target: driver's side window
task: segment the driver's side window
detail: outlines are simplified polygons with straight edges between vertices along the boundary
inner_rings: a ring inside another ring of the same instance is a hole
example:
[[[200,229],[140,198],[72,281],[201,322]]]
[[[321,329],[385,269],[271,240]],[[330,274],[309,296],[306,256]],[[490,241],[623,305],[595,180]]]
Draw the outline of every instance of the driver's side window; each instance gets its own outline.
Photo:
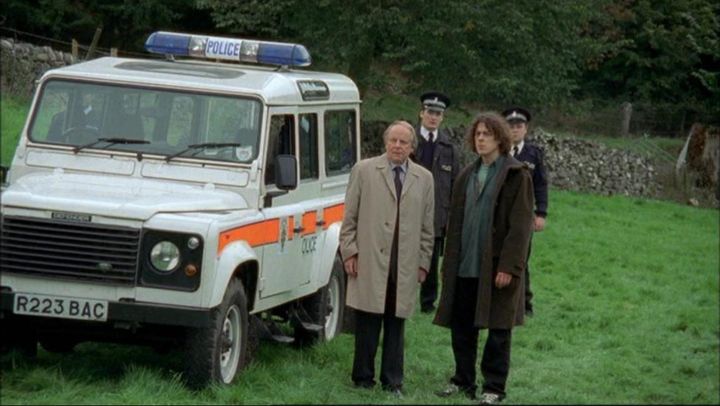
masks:
[[[96,135],[101,127],[105,108],[105,95],[100,93],[90,93],[63,87],[55,88],[49,85],[43,100],[43,105],[39,110],[39,115],[33,128],[33,138],[37,140],[65,143],[73,141],[67,139],[75,134],[87,133]]]
[[[272,115],[270,123],[270,132],[268,142],[266,161],[266,168],[264,180],[266,185],[271,185],[275,183],[274,161],[276,156],[282,154],[290,154],[294,155],[296,150],[295,143],[295,123],[293,114],[285,115]]]

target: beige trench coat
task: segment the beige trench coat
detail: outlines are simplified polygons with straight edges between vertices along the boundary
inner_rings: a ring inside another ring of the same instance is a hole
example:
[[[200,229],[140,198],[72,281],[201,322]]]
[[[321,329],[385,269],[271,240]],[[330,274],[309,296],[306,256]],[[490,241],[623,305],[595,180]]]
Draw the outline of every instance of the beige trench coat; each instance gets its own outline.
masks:
[[[358,310],[379,314],[384,313],[386,291],[389,269],[389,262],[396,217],[396,195],[391,165],[385,154],[378,157],[363,160],[353,167],[346,194],[344,218],[340,234],[340,247],[343,260],[358,254],[358,277],[349,277],[347,287],[347,305]],[[418,268],[429,269],[433,246],[434,185],[431,173],[408,159],[408,167],[401,194],[398,257],[398,283],[396,309],[396,317],[408,318],[412,315],[418,295]]]

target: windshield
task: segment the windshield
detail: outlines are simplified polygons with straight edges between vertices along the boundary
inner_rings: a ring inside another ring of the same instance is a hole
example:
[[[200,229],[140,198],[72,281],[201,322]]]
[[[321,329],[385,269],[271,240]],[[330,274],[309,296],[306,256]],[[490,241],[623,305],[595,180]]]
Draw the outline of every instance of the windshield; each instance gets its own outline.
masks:
[[[85,146],[103,138],[120,138],[136,142],[109,144],[97,144],[94,148],[166,155],[174,155],[195,144],[213,143],[224,144],[232,143],[237,145],[221,148],[205,148],[192,155],[196,158],[248,163],[257,157],[259,141],[261,114],[261,103],[255,99],[97,84],[62,80],[50,80],[44,87],[38,107],[30,127],[29,136],[32,141],[74,146]]]

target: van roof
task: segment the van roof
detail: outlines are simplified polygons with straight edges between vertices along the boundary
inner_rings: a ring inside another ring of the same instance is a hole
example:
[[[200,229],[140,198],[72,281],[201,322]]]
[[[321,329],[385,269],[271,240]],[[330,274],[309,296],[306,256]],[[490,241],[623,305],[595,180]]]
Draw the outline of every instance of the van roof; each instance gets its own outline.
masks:
[[[351,79],[342,74],[310,71],[281,69],[270,67],[241,64],[217,63],[204,61],[190,60],[169,61],[163,60],[104,57],[48,71],[42,79],[61,78],[102,81],[135,85],[146,85],[193,90],[257,96],[270,105],[285,105],[343,103],[360,103],[358,88]],[[297,81],[322,81],[327,85],[330,97],[320,101],[304,101]]]

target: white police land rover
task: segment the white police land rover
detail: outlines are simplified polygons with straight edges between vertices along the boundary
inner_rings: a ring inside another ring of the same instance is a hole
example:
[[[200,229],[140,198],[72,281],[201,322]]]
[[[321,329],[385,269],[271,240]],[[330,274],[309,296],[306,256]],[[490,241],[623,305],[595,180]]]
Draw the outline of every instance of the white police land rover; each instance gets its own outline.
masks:
[[[338,253],[338,238],[349,171],[358,158],[360,98],[356,85],[344,75],[293,69],[310,64],[310,56],[302,45],[158,32],[147,38],[146,50],[166,55],[165,60],[104,58],[49,71],[41,79],[1,197],[1,315],[3,347],[17,347],[33,356],[39,342],[47,351],[68,351],[81,341],[92,340],[149,343],[157,347],[182,346],[187,355],[186,381],[194,387],[213,382],[230,383],[246,364],[252,333],[285,341],[312,342],[332,339],[341,331],[346,283]]]

